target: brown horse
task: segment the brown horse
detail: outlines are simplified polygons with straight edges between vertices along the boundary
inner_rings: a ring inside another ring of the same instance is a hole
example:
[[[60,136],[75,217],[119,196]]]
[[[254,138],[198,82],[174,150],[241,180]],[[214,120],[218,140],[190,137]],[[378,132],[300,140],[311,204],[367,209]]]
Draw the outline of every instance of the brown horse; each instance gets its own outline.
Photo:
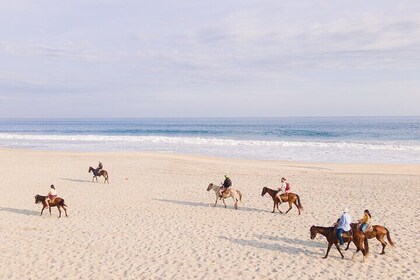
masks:
[[[109,182],[108,175],[107,171],[103,170],[100,170],[98,173],[93,167],[89,167],[89,172],[88,170],[89,174],[91,171],[93,174],[92,182],[93,182],[95,178],[98,183],[98,177],[103,176],[105,178],[104,183],[108,182],[109,185]]]
[[[381,254],[385,254],[385,247],[387,246],[387,242],[384,240],[386,236],[391,246],[395,246],[392,240],[391,239],[390,234],[388,229],[382,226],[378,225],[373,225],[371,231],[366,231],[365,234],[368,239],[376,238],[382,245],[382,250]],[[360,228],[360,224],[356,223],[352,223],[351,226],[353,230],[359,229]],[[350,241],[349,241],[345,250],[348,250],[350,245]]]
[[[56,197],[52,203],[50,201],[49,206],[50,204],[49,210],[50,216],[51,214],[51,207],[57,207],[59,214],[58,218],[62,217],[61,216],[61,211],[60,207],[64,209],[66,217],[68,217],[66,209],[67,205],[64,203],[64,199],[60,198],[61,197]],[[40,214],[42,217],[43,211],[47,206],[46,200],[47,196],[42,196],[37,194],[35,197],[35,204],[37,204],[41,202],[43,205],[43,207]]]
[[[301,210],[303,210],[303,208],[301,204],[299,195],[293,193],[289,193],[287,194],[282,194],[281,197],[282,202],[288,202],[289,204],[289,208],[285,214],[287,214],[292,208],[292,203],[293,205],[294,203],[298,210],[299,215],[301,214]],[[272,197],[274,204],[272,213],[276,212],[275,211],[276,206],[278,208],[277,209],[280,213],[284,213],[283,212],[279,210],[279,206],[280,202],[277,196],[278,191],[265,187],[263,187],[261,195],[264,196],[267,192]]]
[[[310,239],[314,239],[318,233],[326,237],[328,244],[326,255],[322,258],[326,259],[327,258],[332,245],[334,244],[339,252],[343,260],[344,257],[338,244],[339,241],[336,235],[335,231],[335,227],[321,227],[313,225],[310,229]],[[363,257],[363,262],[368,255],[369,251],[368,239],[364,236],[366,235],[361,231],[356,229],[352,231],[352,235],[343,234],[343,238],[345,242],[349,242],[353,241],[357,248],[357,251],[353,254],[353,258],[357,252],[362,251]]]

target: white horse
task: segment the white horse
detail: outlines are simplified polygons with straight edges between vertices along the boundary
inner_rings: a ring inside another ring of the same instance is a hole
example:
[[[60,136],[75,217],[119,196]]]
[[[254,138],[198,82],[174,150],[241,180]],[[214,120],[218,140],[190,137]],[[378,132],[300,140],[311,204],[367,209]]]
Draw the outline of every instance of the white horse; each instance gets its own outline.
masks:
[[[233,201],[234,201],[234,208],[237,209],[238,209],[238,203],[239,201],[242,202],[242,195],[240,191],[232,188],[229,188],[228,192],[225,191],[223,194],[222,198],[225,208],[227,207],[225,201],[226,198],[232,197]],[[220,195],[220,190],[222,187],[223,186],[219,186],[212,183],[210,183],[207,189],[207,191],[213,190],[215,193],[216,199],[215,203],[213,207],[216,207],[218,199],[219,199]]]

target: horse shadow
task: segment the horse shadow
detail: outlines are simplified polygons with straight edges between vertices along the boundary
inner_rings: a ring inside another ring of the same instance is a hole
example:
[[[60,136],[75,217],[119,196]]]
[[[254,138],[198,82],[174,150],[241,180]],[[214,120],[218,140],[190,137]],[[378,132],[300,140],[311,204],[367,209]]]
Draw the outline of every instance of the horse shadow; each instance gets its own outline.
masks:
[[[66,178],[61,178],[59,179],[73,182],[85,183],[89,182],[89,183],[93,181],[87,180],[76,179]]]
[[[213,203],[207,203],[197,202],[185,201],[175,200],[161,199],[153,198],[153,200],[169,203],[173,203],[174,204],[190,206],[197,207],[204,207],[209,208],[207,207],[213,206]],[[239,205],[237,211],[257,212],[267,212],[267,211],[255,208],[245,207],[241,207],[239,203]],[[223,203],[221,201],[221,205],[217,205],[216,207],[224,208]],[[227,209],[233,209],[233,206],[228,205]]]
[[[293,247],[286,245],[277,244],[261,242],[256,240],[252,240],[241,239],[223,236],[219,236],[219,239],[223,239],[240,245],[243,246],[250,246],[255,248],[269,250],[279,252],[285,252],[290,254],[299,255],[297,254],[313,255],[317,255],[317,254],[309,250],[295,247]]]
[[[31,216],[36,216],[40,215],[40,212],[32,211],[33,210],[20,209],[5,207],[0,207],[0,211],[2,211],[9,212],[17,214]]]
[[[313,247],[317,248],[321,248],[325,247],[325,245],[315,242],[311,241],[307,241],[298,239],[293,239],[285,237],[275,237],[268,235],[260,234],[256,234],[255,237],[259,239],[266,239],[270,240],[279,241],[287,243],[290,243],[298,245]]]

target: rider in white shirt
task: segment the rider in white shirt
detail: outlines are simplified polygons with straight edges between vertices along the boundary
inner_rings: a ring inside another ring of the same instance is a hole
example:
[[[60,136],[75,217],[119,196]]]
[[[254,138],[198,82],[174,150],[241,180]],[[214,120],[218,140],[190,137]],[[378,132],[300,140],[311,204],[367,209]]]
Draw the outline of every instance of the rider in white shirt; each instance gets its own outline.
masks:
[[[50,207],[50,203],[53,203],[55,198],[57,197],[57,192],[53,184],[52,186],[51,184],[50,188],[50,192],[49,190],[48,195],[46,199],[46,201],[45,199],[48,208]]]

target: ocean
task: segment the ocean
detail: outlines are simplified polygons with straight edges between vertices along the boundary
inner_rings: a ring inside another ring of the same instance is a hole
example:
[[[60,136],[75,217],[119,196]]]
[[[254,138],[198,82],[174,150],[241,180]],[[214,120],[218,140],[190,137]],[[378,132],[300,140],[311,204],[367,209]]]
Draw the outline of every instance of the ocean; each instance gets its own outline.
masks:
[[[48,150],[93,151],[151,151],[173,153],[184,153],[250,159],[322,162],[377,163],[420,163],[420,117],[327,117],[323,118],[218,118],[118,119],[59,119],[55,120],[41,119],[32,120],[24,119],[0,119],[0,147]]]

